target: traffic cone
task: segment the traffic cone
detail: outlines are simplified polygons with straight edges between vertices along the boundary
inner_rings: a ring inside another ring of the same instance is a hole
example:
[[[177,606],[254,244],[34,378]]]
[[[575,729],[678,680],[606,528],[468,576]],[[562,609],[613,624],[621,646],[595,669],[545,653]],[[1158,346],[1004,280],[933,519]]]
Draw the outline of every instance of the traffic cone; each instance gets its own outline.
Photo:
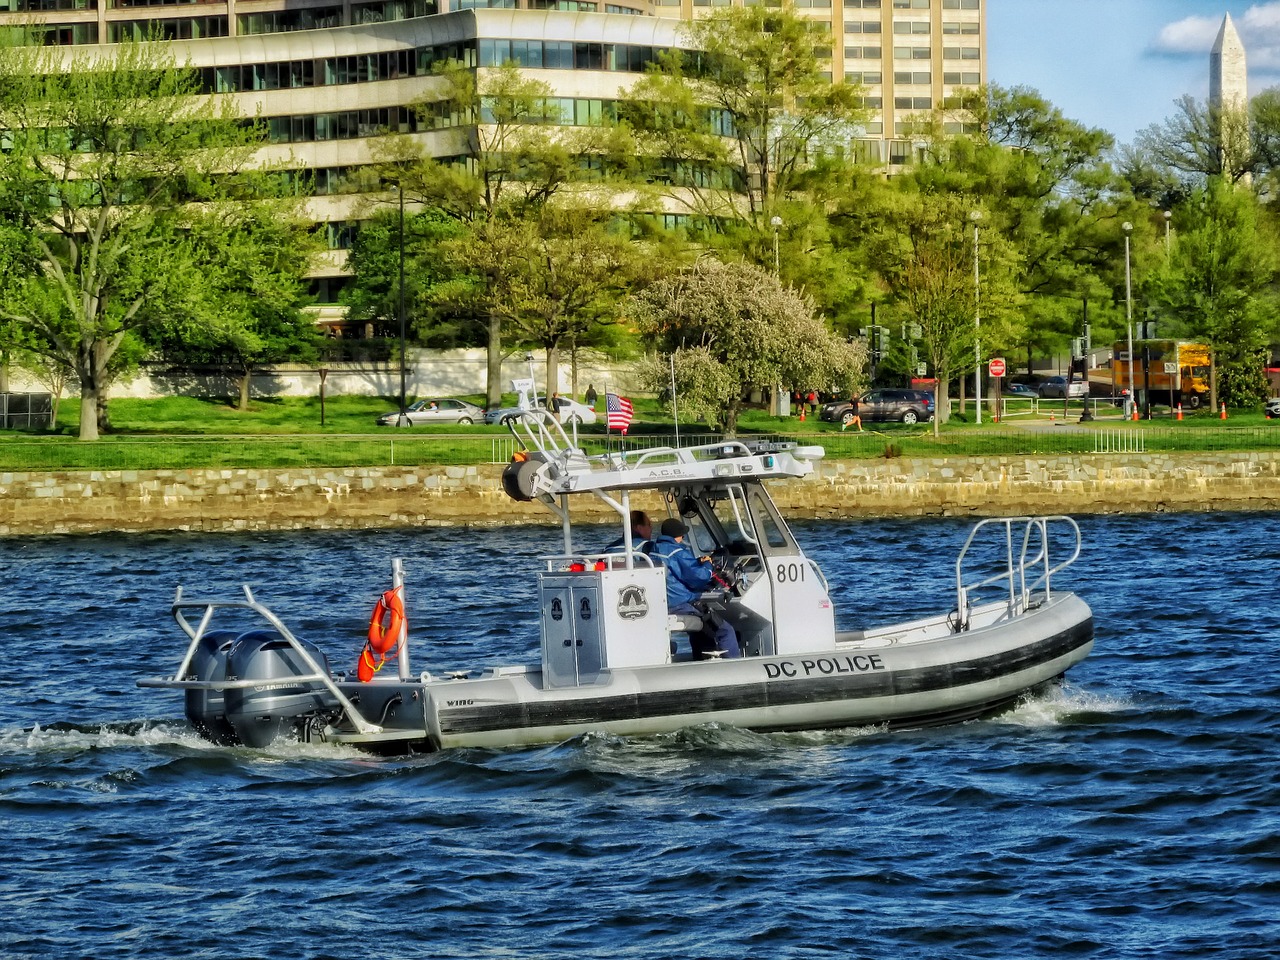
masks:
[[[1225,420],[1228,418],[1226,409],[1224,400],[1220,405],[1220,420]]]
[[[1183,421],[1183,414],[1182,407],[1181,403],[1178,403],[1176,411],[1176,421]]]
[[[1136,402],[1132,404],[1132,416],[1131,418],[1133,422],[1138,422],[1140,418],[1139,413],[1139,409]]]
[[[806,419],[805,408],[801,405],[799,416],[799,420],[803,423]]]

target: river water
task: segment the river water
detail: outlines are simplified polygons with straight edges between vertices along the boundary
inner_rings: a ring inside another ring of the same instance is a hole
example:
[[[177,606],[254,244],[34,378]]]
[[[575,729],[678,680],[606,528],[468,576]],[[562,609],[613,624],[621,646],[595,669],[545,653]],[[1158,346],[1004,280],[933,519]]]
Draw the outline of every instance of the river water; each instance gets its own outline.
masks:
[[[618,958],[967,957],[1264,958],[1280,953],[1280,601],[1280,515],[1206,514],[1082,518],[1085,552],[1058,585],[1079,591],[1094,606],[1098,644],[1061,689],[996,719],[910,733],[865,729],[768,736],[715,726],[634,741],[596,735],[534,750],[452,752],[390,761],[327,745],[281,747],[265,754],[208,745],[188,731],[177,694],[135,688],[136,678],[172,672],[183,645],[166,609],[178,582],[198,596],[232,595],[246,582],[302,636],[319,641],[336,665],[353,666],[374,597],[390,581],[389,556],[404,557],[417,670],[531,660],[537,647],[530,559],[556,549],[548,529],[49,538],[0,540],[6,575],[0,587],[0,957],[125,958]],[[968,525],[950,521],[865,521],[799,525],[798,532],[830,576],[842,626],[950,609],[952,566]]]

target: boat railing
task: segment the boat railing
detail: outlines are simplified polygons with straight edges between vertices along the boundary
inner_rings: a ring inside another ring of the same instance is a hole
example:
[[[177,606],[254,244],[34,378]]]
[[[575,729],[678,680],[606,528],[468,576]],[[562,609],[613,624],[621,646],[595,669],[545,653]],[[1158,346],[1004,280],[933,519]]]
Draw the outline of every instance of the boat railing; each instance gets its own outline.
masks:
[[[957,603],[954,624],[956,630],[967,629],[979,594],[996,589],[1006,596],[1006,616],[1012,618],[1026,611],[1035,603],[1049,601],[1052,597],[1052,576],[1076,561],[1081,552],[1081,537],[1078,525],[1071,517],[1061,516],[986,518],[973,526],[956,562]],[[1065,560],[1053,561],[1050,556],[1050,536],[1051,524],[1057,529],[1066,526],[1070,544]]]
[[[629,553],[621,550],[590,553],[559,554],[540,557],[548,573],[604,571],[614,569],[622,569],[626,564],[629,556],[633,562],[638,560],[642,566],[655,567],[653,557],[640,550],[633,550]]]
[[[137,686],[205,690],[247,689],[263,685],[263,679],[227,680],[194,680],[186,678],[192,662],[216,611],[226,609],[241,609],[250,611],[265,620],[292,649],[311,673],[289,677],[290,684],[321,686],[339,703],[347,717],[362,734],[380,733],[382,728],[367,721],[350,700],[342,692],[332,678],[288,628],[271,610],[256,600],[248,584],[243,584],[244,598],[237,600],[185,600],[181,586],[177,587],[171,610],[173,617],[190,640],[186,653],[172,678],[139,680]]]

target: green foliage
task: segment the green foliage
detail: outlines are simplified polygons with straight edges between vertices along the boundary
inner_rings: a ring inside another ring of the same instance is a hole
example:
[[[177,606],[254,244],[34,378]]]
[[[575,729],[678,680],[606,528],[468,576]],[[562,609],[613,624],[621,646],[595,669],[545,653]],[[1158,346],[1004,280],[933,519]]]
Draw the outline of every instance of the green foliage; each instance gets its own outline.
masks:
[[[404,212],[404,298],[408,332],[414,341],[433,348],[483,345],[483,324],[458,309],[457,287],[468,283],[446,259],[444,245],[465,235],[467,226],[436,208]],[[398,209],[381,209],[370,219],[363,222],[352,245],[348,262],[354,278],[343,297],[350,320],[373,325],[374,336],[390,337],[399,335],[400,233]],[[441,309],[446,304],[454,309]]]
[[[81,438],[97,438],[109,385],[145,352],[141,334],[175,313],[212,316],[219,306],[199,300],[227,290],[216,281],[228,252],[242,245],[231,233],[211,237],[207,207],[229,196],[245,201],[261,195],[260,178],[251,172],[250,161],[262,131],[235,118],[230,103],[199,97],[196,72],[178,67],[161,44],[122,43],[106,51],[76,52],[67,63],[61,51],[32,47],[0,50],[0,128],[5,129],[7,149],[0,159],[0,214],[6,221],[0,240],[8,249],[0,257],[17,268],[0,294],[0,314],[22,329],[26,347],[53,357],[74,371],[81,387]],[[253,273],[271,269],[268,257],[259,259]]]
[[[1250,192],[1214,178],[1176,214],[1177,241],[1166,264],[1152,281],[1152,295],[1164,313],[1178,324],[1178,332],[1189,339],[1204,339],[1214,347],[1221,395],[1231,407],[1249,405],[1267,396],[1265,375],[1266,349],[1280,333],[1277,318],[1278,299],[1274,285],[1280,265],[1276,252],[1277,237],[1262,215],[1259,203]]]
[[[866,359],[865,346],[836,338],[814,312],[812,302],[782,285],[773,274],[745,264],[725,264],[706,257],[681,274],[660,279],[631,298],[632,311],[643,334],[660,355],[646,363],[641,374],[655,392],[665,390],[669,382],[668,361],[673,358],[681,412],[735,434],[745,395],[754,387],[768,390],[797,388],[845,392],[858,388]]]

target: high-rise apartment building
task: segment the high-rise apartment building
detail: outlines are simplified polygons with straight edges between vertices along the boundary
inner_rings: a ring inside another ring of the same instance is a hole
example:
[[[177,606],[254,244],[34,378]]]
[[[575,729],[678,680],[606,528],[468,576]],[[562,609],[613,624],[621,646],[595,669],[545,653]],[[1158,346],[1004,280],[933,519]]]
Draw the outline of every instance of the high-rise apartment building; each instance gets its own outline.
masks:
[[[557,97],[566,125],[596,122],[604,102],[645,69],[655,51],[681,45],[680,23],[729,4],[727,0],[194,0],[0,0],[0,28],[29,28],[45,45],[73,48],[157,35],[168,41],[178,61],[198,68],[209,93],[230,96],[245,115],[261,115],[270,130],[266,155],[310,172],[317,188],[310,215],[327,226],[333,252],[315,271],[316,292],[321,302],[332,302],[345,273],[345,250],[358,218],[367,214],[368,203],[350,190],[362,166],[372,162],[372,141],[385,129],[411,133],[440,158],[458,153],[457,134],[446,118],[424,121],[409,108],[434,82],[432,64],[446,58],[484,69],[513,59],[528,76],[546,83]],[[888,165],[910,162],[909,117],[941,106],[955,90],[985,83],[985,0],[796,0],[799,13],[818,22],[831,41],[818,49],[833,82],[860,82],[872,117],[858,146],[865,157]]]
[[[986,82],[986,0],[794,0],[798,13],[819,23],[831,42],[818,51],[829,62],[828,75],[834,81],[858,82],[866,89],[866,105],[871,114],[862,146],[865,157],[891,166],[910,162],[913,150],[911,117],[945,106],[956,90],[975,88]],[[657,16],[689,19],[730,4],[729,0],[655,0],[654,11]],[[948,120],[949,132],[961,132],[961,119]]]

